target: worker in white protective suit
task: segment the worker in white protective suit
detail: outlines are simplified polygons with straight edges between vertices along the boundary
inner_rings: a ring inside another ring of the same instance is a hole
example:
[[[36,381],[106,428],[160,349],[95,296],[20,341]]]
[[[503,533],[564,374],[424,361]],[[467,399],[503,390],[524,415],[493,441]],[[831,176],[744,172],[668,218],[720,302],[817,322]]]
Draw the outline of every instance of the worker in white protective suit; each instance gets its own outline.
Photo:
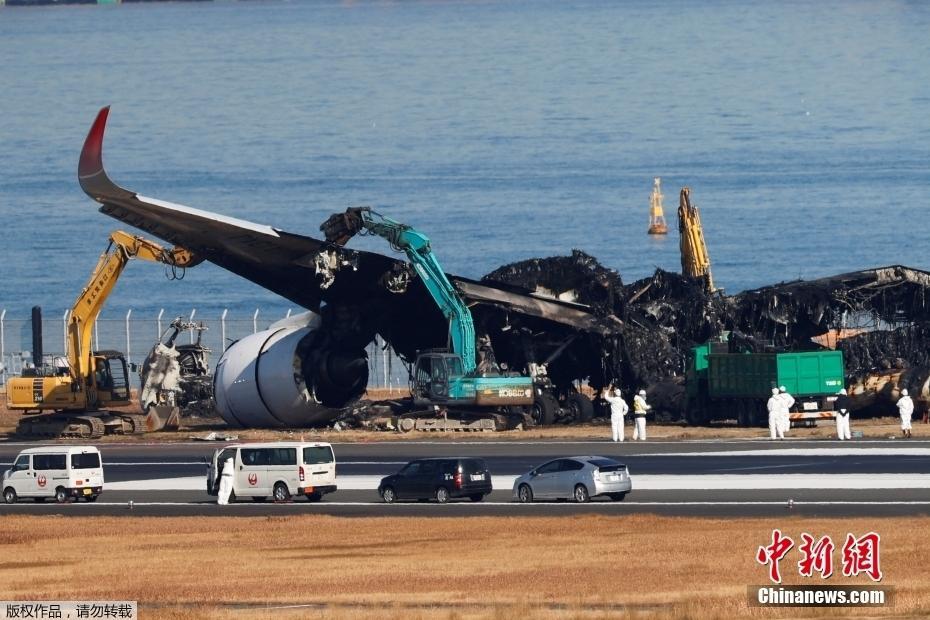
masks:
[[[223,464],[218,495],[217,503],[221,505],[227,505],[233,490],[233,486],[234,466],[232,458],[227,458]]]
[[[839,440],[851,440],[850,419],[850,402],[845,388],[839,391],[838,396],[834,404],[837,432],[837,436]]]
[[[611,420],[612,438],[614,442],[620,442],[624,441],[624,426],[625,416],[629,410],[629,407],[622,397],[620,389],[614,389],[610,386],[603,390],[601,395],[603,399],[609,403],[611,411],[610,420]]]
[[[646,414],[652,408],[647,403],[645,398],[646,394],[646,390],[640,390],[633,400],[633,408],[635,427],[634,425],[633,440],[646,440]]]
[[[901,389],[901,396],[897,402],[897,406],[901,422],[902,435],[906,438],[911,438],[911,420],[914,409],[914,404],[912,399],[909,395],[907,389]]]
[[[779,387],[779,396],[782,405],[780,413],[780,421],[782,428],[782,434],[786,434],[790,429],[790,409],[795,403],[795,399],[787,392],[786,387],[783,385]]]
[[[780,397],[780,393],[778,388],[772,388],[770,397],[767,402],[768,419],[770,435],[770,439],[784,439],[783,427],[781,423],[781,413],[782,401]]]

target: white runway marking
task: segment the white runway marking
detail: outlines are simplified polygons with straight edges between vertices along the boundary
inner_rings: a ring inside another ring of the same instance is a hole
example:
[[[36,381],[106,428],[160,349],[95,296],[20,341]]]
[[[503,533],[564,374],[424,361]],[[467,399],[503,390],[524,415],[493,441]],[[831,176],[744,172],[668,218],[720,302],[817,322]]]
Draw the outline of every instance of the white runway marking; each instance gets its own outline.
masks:
[[[908,456],[930,456],[930,448],[903,447],[899,448],[856,448],[825,447],[821,448],[779,448],[764,450],[733,450],[729,451],[654,453],[630,455],[640,457],[680,457],[685,456],[718,457],[773,456]]]
[[[634,490],[764,490],[783,489],[787,490],[808,489],[930,489],[930,474],[778,474],[714,475],[637,475],[633,473],[632,480]],[[166,490],[205,490],[205,477],[199,476],[105,483],[105,490],[161,491]],[[337,477],[336,486],[341,490],[376,490],[382,477],[377,475],[352,475]],[[496,490],[510,490],[517,476],[492,476],[492,484]]]
[[[382,506],[389,510],[406,507],[429,508],[439,506],[434,502],[425,503],[417,502],[401,502],[388,504],[378,501],[342,502],[325,500],[321,503],[297,502],[276,503],[272,502],[259,503],[239,501],[221,507],[213,502],[183,502],[133,501],[133,507],[156,506],[216,506],[218,510],[278,506],[282,507],[293,506],[305,508],[325,508],[329,506]],[[624,501],[620,502],[594,501],[583,506],[611,506],[619,508],[626,506],[745,506],[768,506],[787,507],[787,501]],[[833,505],[852,506],[930,506],[930,501],[816,501],[794,500],[792,506],[829,506]],[[485,502],[453,501],[445,506],[467,506],[478,508],[484,506],[541,508],[558,506],[572,508],[579,507],[576,502],[537,501],[525,504],[514,501],[506,502]],[[130,510],[128,502],[107,502],[99,501],[94,503],[77,502],[61,505],[53,502],[41,504],[26,502],[3,506],[11,508],[19,506],[61,509],[67,507],[119,506]]]
[[[752,471],[756,471],[778,469],[801,468],[810,466],[808,463],[790,463],[786,464],[759,466],[736,468],[728,467],[708,470],[714,472],[729,472]]]
[[[207,467],[202,461],[176,461],[154,462],[132,462],[110,461],[104,459],[103,467],[129,466],[135,467],[154,466],[196,466]],[[336,466],[357,465],[387,465],[394,466],[407,464],[410,461],[338,461]],[[11,465],[11,463],[0,463],[0,466],[5,465]]]

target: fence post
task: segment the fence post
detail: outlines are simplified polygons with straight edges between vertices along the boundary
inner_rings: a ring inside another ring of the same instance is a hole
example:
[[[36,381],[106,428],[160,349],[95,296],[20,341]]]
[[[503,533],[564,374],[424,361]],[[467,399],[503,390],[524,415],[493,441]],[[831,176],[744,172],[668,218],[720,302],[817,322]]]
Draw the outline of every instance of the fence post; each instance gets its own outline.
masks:
[[[258,332],[257,331],[257,321],[260,310],[257,307],[253,315],[253,334]]]
[[[68,352],[68,322],[71,311],[70,309],[64,311],[62,322],[63,324],[63,350],[66,356]]]
[[[383,344],[382,349],[382,363],[383,367],[384,387],[390,387],[389,375],[388,350],[387,343],[382,341]]]
[[[125,318],[126,356],[127,363],[132,363],[131,354],[130,322],[130,318],[132,313],[131,307],[127,312]]]
[[[196,313],[196,308],[193,308],[192,311],[189,316],[189,322],[193,324],[194,317]],[[190,344],[194,344],[194,330],[189,330],[190,332]]]
[[[221,326],[221,351],[225,353],[226,343],[226,320],[228,309],[224,308],[220,318]]]
[[[6,311],[5,307],[0,313],[0,384],[5,385],[5,339],[4,322]]]
[[[157,332],[155,338],[159,342],[162,335],[162,317],[164,312],[164,308],[161,308],[157,316],[156,323],[157,321]]]

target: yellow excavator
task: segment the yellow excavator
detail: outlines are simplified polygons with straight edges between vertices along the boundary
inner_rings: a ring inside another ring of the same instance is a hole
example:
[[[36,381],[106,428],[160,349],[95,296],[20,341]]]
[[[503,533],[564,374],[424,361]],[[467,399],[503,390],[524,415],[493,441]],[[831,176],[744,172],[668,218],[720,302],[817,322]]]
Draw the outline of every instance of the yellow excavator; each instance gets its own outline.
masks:
[[[713,292],[715,289],[711,272],[709,255],[705,241],[699,212],[696,206],[692,205],[690,201],[690,190],[687,186],[680,191],[680,202],[678,210],[678,220],[680,236],[680,249],[682,269],[682,274],[694,278],[703,279],[707,292]]]
[[[172,270],[185,269],[203,261],[184,248],[166,249],[157,243],[122,231],[115,231],[110,235],[107,249],[101,256],[88,282],[74,303],[68,319],[66,357],[56,359],[52,366],[42,365],[42,360],[35,360],[37,367],[24,371],[23,376],[9,379],[7,408],[30,414],[21,419],[17,432],[24,435],[95,438],[107,433],[128,433],[143,432],[147,421],[141,417],[107,411],[111,407],[124,407],[130,404],[129,370],[122,353],[115,351],[93,351],[91,347],[95,322],[104,304],[129,261],[133,259],[162,263]]]

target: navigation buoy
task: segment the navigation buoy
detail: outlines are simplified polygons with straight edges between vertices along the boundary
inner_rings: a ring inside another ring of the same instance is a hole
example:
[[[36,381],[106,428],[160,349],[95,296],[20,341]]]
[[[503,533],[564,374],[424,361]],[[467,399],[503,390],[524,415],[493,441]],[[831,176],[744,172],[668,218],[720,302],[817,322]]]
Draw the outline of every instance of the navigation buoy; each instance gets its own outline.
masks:
[[[660,181],[660,177],[655,177],[653,190],[650,197],[650,214],[648,234],[655,235],[662,235],[667,234],[668,229],[663,210],[662,201],[663,196],[661,192]]]

